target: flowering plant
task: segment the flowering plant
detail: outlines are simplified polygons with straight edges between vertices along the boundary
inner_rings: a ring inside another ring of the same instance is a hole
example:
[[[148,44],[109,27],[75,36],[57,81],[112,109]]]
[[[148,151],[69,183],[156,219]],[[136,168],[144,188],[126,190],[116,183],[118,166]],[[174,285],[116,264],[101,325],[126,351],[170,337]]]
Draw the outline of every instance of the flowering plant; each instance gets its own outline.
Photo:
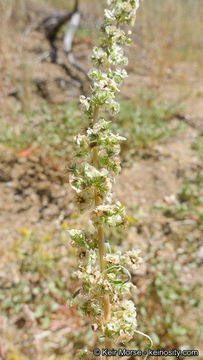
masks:
[[[100,47],[95,47],[91,56],[93,69],[88,73],[93,82],[90,97],[81,96],[80,100],[89,123],[85,134],[76,136],[74,140],[76,144],[76,151],[75,156],[78,160],[70,167],[70,183],[75,193],[75,201],[81,211],[88,209],[90,213],[90,219],[89,228],[85,230],[68,230],[73,244],[78,249],[79,265],[77,276],[82,282],[82,287],[74,296],[80,292],[85,298],[82,309],[92,320],[94,329],[99,331],[105,338],[105,346],[110,349],[112,338],[115,343],[127,343],[133,339],[135,332],[137,332],[136,311],[134,304],[130,298],[134,285],[130,282],[131,278],[129,270],[135,271],[140,263],[139,252],[135,250],[129,251],[124,254],[120,252],[112,253],[108,242],[104,240],[103,226],[115,227],[126,226],[127,220],[124,206],[118,201],[113,203],[112,192],[112,187],[114,180],[114,175],[119,173],[120,169],[119,155],[120,149],[120,142],[127,139],[112,132],[110,127],[111,123],[98,114],[101,107],[115,116],[119,111],[119,104],[115,99],[115,95],[118,91],[123,79],[127,77],[127,72],[121,67],[127,65],[128,61],[124,54],[123,45],[129,45],[131,41],[130,37],[131,31],[126,32],[120,28],[121,24],[133,25],[139,5],[139,0],[107,0],[108,9],[105,9],[105,17],[103,25],[101,26],[102,38]],[[90,354],[86,351],[81,354],[82,358],[91,358]]]

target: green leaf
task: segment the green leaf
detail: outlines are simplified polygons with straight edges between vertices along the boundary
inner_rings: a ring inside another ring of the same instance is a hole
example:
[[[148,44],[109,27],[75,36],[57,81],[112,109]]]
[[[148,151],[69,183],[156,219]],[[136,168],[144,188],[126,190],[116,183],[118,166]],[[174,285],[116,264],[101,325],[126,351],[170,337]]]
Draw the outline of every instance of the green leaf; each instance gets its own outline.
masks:
[[[79,289],[75,291],[72,297],[72,299],[75,299],[79,294],[81,290],[81,288],[79,288]]]
[[[32,297],[31,294],[28,294],[24,296],[23,301],[26,302],[30,301]]]
[[[70,306],[72,306],[73,301],[79,294],[81,290],[81,288],[77,289],[79,290],[76,290],[72,296],[70,303]]]
[[[45,317],[42,323],[42,327],[45,329],[49,328],[50,320],[50,318],[49,317]]]
[[[54,311],[58,309],[59,307],[58,303],[57,303],[53,301],[51,304],[51,310]]]
[[[40,288],[38,287],[34,287],[36,288],[33,288],[32,292],[34,295],[38,295],[40,292]]]
[[[44,312],[44,305],[38,305],[35,312],[34,313],[36,319],[37,317],[37,319],[43,316]]]
[[[16,304],[14,308],[16,312],[19,312],[21,308],[21,304]]]
[[[77,168],[76,164],[73,164],[71,168],[69,168],[69,170],[70,172],[75,173],[75,172]]]
[[[129,271],[125,268],[122,268],[122,273],[125,275],[130,276],[130,275]]]
[[[154,343],[158,345],[160,342],[158,335],[156,333],[152,333],[151,335],[150,333],[150,336],[152,339]]]
[[[105,244],[107,252],[107,253],[111,253],[111,248],[108,240],[105,239]]]
[[[113,283],[116,284],[122,284],[125,283],[121,280],[114,280]]]
[[[51,292],[56,293],[58,293],[59,292],[54,281],[50,280],[52,281],[49,281],[48,286]]]
[[[13,302],[18,302],[20,299],[20,295],[15,295],[13,298]]]

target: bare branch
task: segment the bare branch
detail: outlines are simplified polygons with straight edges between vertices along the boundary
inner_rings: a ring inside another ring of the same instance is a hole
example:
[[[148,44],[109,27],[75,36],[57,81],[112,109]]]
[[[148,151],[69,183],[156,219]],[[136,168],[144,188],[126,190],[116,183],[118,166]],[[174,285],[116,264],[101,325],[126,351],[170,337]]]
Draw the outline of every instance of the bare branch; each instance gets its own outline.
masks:
[[[63,47],[65,53],[70,64],[75,67],[78,71],[82,72],[87,78],[90,82],[91,81],[89,77],[87,72],[83,66],[77,62],[72,51],[72,48],[73,38],[78,27],[80,23],[80,15],[79,11],[76,11],[72,16],[70,22],[70,24],[64,38]]]
[[[39,30],[43,30],[45,33],[45,35],[50,44],[51,48],[49,55],[51,59],[52,62],[55,63],[57,58],[57,49],[55,45],[55,40],[58,32],[62,25],[63,25],[68,21],[70,20],[72,15],[75,11],[70,12],[64,11],[66,12],[55,12],[51,14],[40,22],[40,24],[34,29]]]
[[[65,11],[61,12],[55,12],[51,14],[47,17],[42,20],[35,30],[43,30],[47,39],[49,42],[51,47],[50,52],[44,54],[36,60],[41,62],[46,60],[49,56],[51,58],[51,62],[61,66],[66,73],[68,75],[74,80],[75,84],[80,86],[81,90],[83,90],[83,81],[77,76],[73,75],[70,69],[58,58],[57,53],[57,49],[55,45],[56,36],[61,26],[70,20],[70,25],[67,30],[64,39],[64,51],[70,64],[85,75],[90,82],[90,79],[88,75],[86,70],[76,60],[72,52],[72,48],[73,38],[76,31],[79,25],[80,21],[80,14],[78,10],[79,4],[79,0],[75,0],[74,9],[70,12]]]

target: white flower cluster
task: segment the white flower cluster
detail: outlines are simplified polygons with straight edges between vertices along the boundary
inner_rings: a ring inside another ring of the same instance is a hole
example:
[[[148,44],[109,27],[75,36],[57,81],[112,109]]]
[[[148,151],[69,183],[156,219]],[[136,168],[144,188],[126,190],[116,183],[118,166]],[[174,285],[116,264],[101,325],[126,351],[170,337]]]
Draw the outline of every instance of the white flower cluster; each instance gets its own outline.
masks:
[[[111,320],[103,324],[104,330],[104,334],[108,337],[112,338],[112,337],[117,339],[117,342],[127,343],[131,340],[133,336],[137,326],[136,315],[136,309],[133,302],[130,300],[123,300],[117,304],[113,305],[111,312]]]
[[[115,227],[122,225],[126,226],[127,222],[127,218],[125,212],[125,208],[118,200],[115,204],[107,205],[101,205],[97,207],[92,211],[91,215],[91,219],[94,224],[97,225],[107,224],[107,225]]]
[[[134,25],[136,14],[137,8],[138,10],[140,0],[127,1],[117,0],[107,0],[107,3],[110,7],[110,9],[105,10],[105,14],[107,22],[110,22],[115,21],[118,23],[125,23],[130,25]]]
[[[111,178],[108,177],[108,170],[103,168],[99,171],[94,167],[87,163],[82,163],[79,171],[79,168],[75,167],[71,174],[69,179],[71,185],[73,189],[76,193],[76,201],[80,206],[80,210],[83,210],[89,207],[92,203],[94,198],[94,193],[96,189],[98,195],[102,200],[105,199],[111,200],[111,194],[112,183]]]
[[[82,96],[81,101],[85,108],[85,112],[89,119],[93,118],[94,105],[104,106],[113,114],[117,114],[120,108],[119,104],[115,101],[115,93],[119,91],[119,86],[121,85],[122,81],[127,75],[126,71],[120,68],[116,69],[111,67],[118,66],[125,66],[128,64],[128,60],[126,56],[124,56],[123,45],[129,45],[131,42],[131,31],[126,32],[118,27],[122,23],[132,24],[135,19],[136,11],[139,5],[139,1],[123,1],[119,0],[117,1],[113,1],[109,4],[110,8],[105,10],[105,21],[101,29],[104,33],[104,39],[100,47],[96,47],[93,49],[93,53],[90,58],[93,63],[94,67],[89,73],[90,78],[94,81],[91,94],[88,98]]]
[[[91,163],[91,154],[90,149],[93,149],[93,147],[97,147],[98,155],[98,159],[99,167],[106,170],[111,171],[116,174],[118,174],[120,170],[120,162],[118,156],[120,152],[120,142],[127,139],[117,134],[113,134],[110,130],[110,122],[105,121],[104,119],[100,119],[95,125],[87,129],[86,135],[79,135],[75,137],[75,141],[77,148],[76,157],[85,159]],[[75,175],[79,175],[76,172]]]
[[[110,128],[111,123],[100,117],[98,111],[100,107],[114,115],[119,112],[120,107],[115,98],[123,79],[127,77],[127,72],[122,67],[128,64],[128,59],[124,56],[123,46],[131,43],[131,32],[122,30],[121,24],[133,25],[139,4],[139,0],[106,0],[109,8],[105,10],[105,19],[101,29],[103,36],[100,47],[95,47],[91,58],[94,68],[88,73],[93,82],[91,94],[87,97],[81,95],[80,100],[89,122],[86,132],[75,137],[76,151],[75,155],[76,163],[70,167],[70,183],[75,193],[75,200],[80,210],[89,209],[93,231],[72,230],[68,231],[73,244],[77,249],[79,260],[79,267],[76,273],[82,284],[80,291],[85,299],[81,309],[92,318],[96,328],[105,336],[119,342],[129,342],[133,337],[137,326],[136,317],[136,309],[130,298],[133,285],[130,281],[131,276],[127,268],[134,272],[140,263],[139,253],[134,250],[122,254],[121,252],[112,253],[108,243],[107,247],[108,251],[103,268],[99,266],[100,250],[98,243],[98,235],[103,226],[119,227],[127,225],[127,220],[124,207],[119,201],[112,203],[112,186],[115,174],[119,173],[120,169],[119,153],[120,149],[120,142],[126,140],[125,138],[113,133]],[[104,319],[104,298],[107,294],[111,302],[109,320]]]
[[[72,229],[68,231],[71,238],[73,247],[84,248],[88,250],[92,249],[93,250],[98,247],[95,236],[95,234],[91,234],[91,232],[89,232],[81,230]]]
[[[142,258],[139,256],[140,252],[140,250],[136,250],[134,249],[130,251],[128,251],[123,254],[120,252],[118,252],[114,254],[108,254],[107,253],[106,258],[108,265],[108,267],[111,267],[113,265],[117,265],[119,264],[125,267],[133,272],[135,272],[142,262]]]

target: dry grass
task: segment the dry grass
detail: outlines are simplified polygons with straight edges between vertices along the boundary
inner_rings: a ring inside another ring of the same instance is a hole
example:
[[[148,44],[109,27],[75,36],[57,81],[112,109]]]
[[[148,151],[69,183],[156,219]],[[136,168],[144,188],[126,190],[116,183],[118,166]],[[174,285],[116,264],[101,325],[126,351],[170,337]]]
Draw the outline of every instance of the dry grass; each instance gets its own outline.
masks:
[[[178,61],[196,61],[201,64],[202,47],[203,43],[202,35],[202,28],[203,10],[201,5],[201,1],[183,0],[176,1],[172,0],[163,1],[159,0],[145,0],[142,5],[137,21],[137,29],[135,29],[136,41],[140,46],[141,50],[145,52],[146,61],[151,72],[152,77],[158,82],[165,76],[170,74],[170,68]]]
[[[1,58],[0,69],[2,75],[0,78],[0,88],[5,98],[7,96],[9,91],[14,91],[17,87],[19,92],[18,94],[22,109],[25,113],[30,108],[31,92],[30,86],[32,79],[32,71],[29,65],[25,51],[25,35],[24,37],[25,23],[28,21],[26,5],[26,0],[21,0],[17,1],[13,0],[6,2],[0,0],[0,22],[1,26],[0,37],[0,50]],[[7,111],[7,115],[11,115],[8,101]]]
[[[133,65],[135,73],[137,68],[142,68],[141,72],[146,72],[151,78],[153,85],[158,88],[165,77],[171,77],[173,70],[177,63],[184,62],[196,63],[198,67],[202,68],[202,59],[203,37],[202,38],[203,9],[201,0],[144,0],[138,13],[133,42],[134,51],[131,50],[131,56],[134,60]],[[39,20],[31,18],[29,18],[29,11],[31,7],[40,4],[44,11],[48,13],[55,9],[73,9],[74,0],[34,0],[30,1],[22,0],[11,0],[7,2],[0,0],[0,18],[1,22],[0,43],[0,52],[2,55],[2,64],[8,68],[13,66],[13,60],[7,56],[11,53],[10,47],[15,48],[16,56],[21,59],[22,79],[27,79],[24,83],[28,85],[28,77],[24,72],[26,72],[23,60],[24,56],[23,51],[23,38],[22,33],[26,25]],[[94,7],[92,7],[92,0],[80,0],[80,7],[82,12],[88,16],[85,20],[85,25],[89,26],[91,35],[95,37],[95,23],[99,23],[99,19],[103,18],[103,9],[106,2],[103,0],[94,2]],[[13,40],[16,36],[18,29],[21,35],[21,39],[22,43],[17,43]],[[22,97],[26,103],[26,94],[29,93],[27,86],[22,92]],[[23,107],[29,106],[29,100],[28,104],[24,104]]]

